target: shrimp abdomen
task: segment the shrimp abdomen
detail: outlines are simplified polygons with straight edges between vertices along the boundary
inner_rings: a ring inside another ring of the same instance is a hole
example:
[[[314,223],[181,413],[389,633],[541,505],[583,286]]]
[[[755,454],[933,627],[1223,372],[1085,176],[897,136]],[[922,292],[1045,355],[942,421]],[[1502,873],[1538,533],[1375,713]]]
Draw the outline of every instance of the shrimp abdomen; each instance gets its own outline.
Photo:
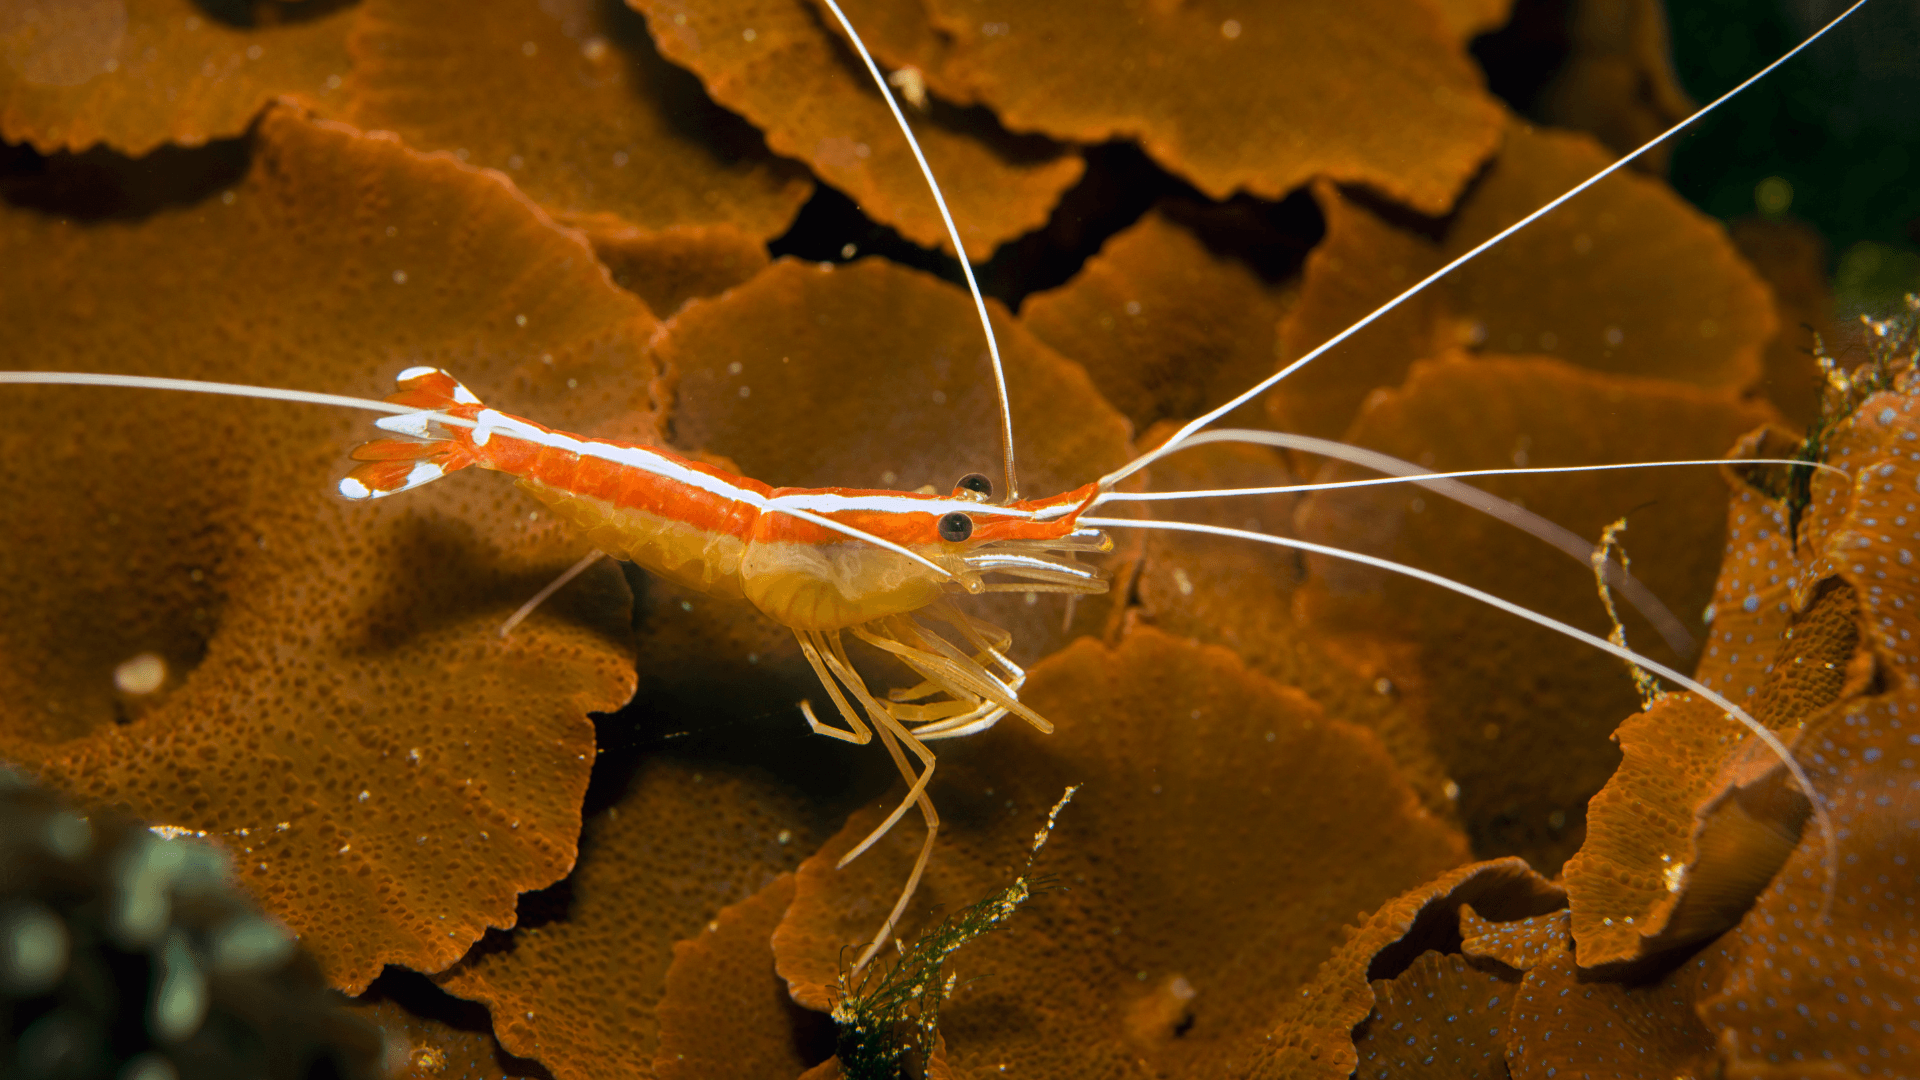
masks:
[[[557,517],[576,527],[587,542],[604,552],[640,566],[653,573],[703,593],[730,599],[745,598],[740,572],[746,542],[725,520],[700,524],[645,506],[601,498],[553,486],[527,476],[516,485],[541,502]]]

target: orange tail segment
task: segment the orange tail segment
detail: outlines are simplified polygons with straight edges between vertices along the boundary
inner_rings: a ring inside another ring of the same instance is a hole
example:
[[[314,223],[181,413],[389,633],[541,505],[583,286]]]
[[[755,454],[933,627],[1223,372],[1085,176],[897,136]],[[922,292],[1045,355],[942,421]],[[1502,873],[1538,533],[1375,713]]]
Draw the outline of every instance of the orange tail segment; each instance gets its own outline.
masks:
[[[348,456],[360,463],[339,482],[340,495],[355,500],[378,498],[413,489],[477,462],[477,458],[464,429],[436,423],[441,414],[473,419],[482,407],[477,397],[444,370],[416,366],[400,373],[396,380],[400,390],[384,399],[391,403],[419,408],[419,412],[385,417],[374,422],[377,427],[406,437],[377,439],[358,446]]]

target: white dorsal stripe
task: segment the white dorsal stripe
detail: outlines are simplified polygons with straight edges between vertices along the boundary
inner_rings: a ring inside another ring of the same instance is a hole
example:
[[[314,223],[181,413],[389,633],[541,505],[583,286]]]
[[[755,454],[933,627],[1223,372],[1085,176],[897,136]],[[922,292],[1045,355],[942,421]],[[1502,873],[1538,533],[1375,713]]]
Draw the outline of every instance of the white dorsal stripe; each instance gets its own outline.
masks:
[[[1037,516],[1035,512],[959,499],[934,499],[892,495],[845,495],[827,492],[781,495],[768,500],[769,505],[782,508],[797,507],[820,513],[851,511],[890,513],[928,513],[938,515],[959,512],[974,516],[993,516],[1031,519]]]
[[[630,467],[733,501],[764,510],[768,501],[758,492],[732,484],[719,477],[691,468],[647,448],[583,439],[538,427],[526,421],[494,409],[484,409],[477,415],[475,426],[475,443],[485,445],[478,436],[484,431],[489,439],[494,435],[502,435],[545,447]]]
[[[494,409],[485,409],[477,416],[473,442],[483,446],[496,433],[555,449],[589,456],[634,468],[763,510],[802,511],[818,514],[851,511],[942,514],[959,511],[973,515],[1035,518],[1035,512],[957,499],[931,499],[891,495],[844,495],[833,493],[791,494],[769,498],[700,470],[691,468],[647,448],[580,439],[543,429]],[[1072,507],[1062,507],[1062,515]]]
[[[537,428],[524,420],[487,408],[478,415],[474,427],[501,435],[634,468],[767,512],[781,512],[863,542],[895,552],[937,573],[943,579],[951,579],[953,574],[925,557],[897,543],[825,517],[800,504],[783,504],[699,470],[693,469],[647,448],[580,439],[558,432]]]

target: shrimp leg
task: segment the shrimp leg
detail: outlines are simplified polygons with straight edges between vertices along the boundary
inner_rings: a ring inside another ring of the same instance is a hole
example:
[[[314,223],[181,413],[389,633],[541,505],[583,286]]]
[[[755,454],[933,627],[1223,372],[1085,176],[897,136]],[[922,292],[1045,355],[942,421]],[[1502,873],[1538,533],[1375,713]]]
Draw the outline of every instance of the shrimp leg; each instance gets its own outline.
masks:
[[[837,867],[844,867],[888,833],[911,806],[919,806],[928,831],[912,870],[889,916],[853,966],[856,973],[883,947],[906,910],[929,863],[939,828],[939,815],[925,792],[936,765],[935,755],[882,704],[866,691],[864,681],[852,667],[837,634],[795,631],[806,654],[850,725],[863,737],[820,724],[803,702],[803,710],[815,731],[864,744],[876,730],[910,790],[891,814],[838,861]],[[837,688],[836,681],[849,688],[867,711],[874,727],[861,723]],[[923,767],[917,777],[899,743],[919,757]],[[808,639],[818,635],[818,643]]]
[[[579,560],[533,596],[504,621],[497,632],[503,638],[508,637],[514,629],[548,599],[566,585],[601,559],[606,553],[596,549]]]

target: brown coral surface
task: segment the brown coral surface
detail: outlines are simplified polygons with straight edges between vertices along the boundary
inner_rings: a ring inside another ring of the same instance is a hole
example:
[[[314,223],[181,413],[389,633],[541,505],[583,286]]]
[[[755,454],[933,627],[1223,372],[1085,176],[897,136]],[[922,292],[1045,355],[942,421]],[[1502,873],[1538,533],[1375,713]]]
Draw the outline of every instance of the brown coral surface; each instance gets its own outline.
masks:
[[[1548,355],[1603,372],[1643,375],[1738,391],[1750,386],[1761,373],[1761,354],[1778,325],[1766,287],[1729,241],[1725,230],[1653,180],[1617,174],[1461,268],[1277,387],[1267,403],[1276,426],[1327,436],[1339,435],[1372,389],[1401,381],[1411,363],[1463,350],[1471,353]],[[1281,358],[1297,358],[1447,262],[1457,258],[1607,164],[1610,158],[1590,139],[1574,133],[1535,129],[1513,120],[1497,157],[1460,202],[1438,242],[1424,230],[1397,225],[1373,206],[1323,182],[1313,190],[1327,220],[1327,239],[1306,260],[1301,300],[1281,322]],[[1672,274],[1646,274],[1646,260],[1655,260]]]
[[[558,2],[366,0],[347,42],[354,66],[337,113],[363,127],[393,131],[417,149],[452,151],[464,161],[509,172],[519,187],[554,214],[594,232],[728,224],[763,239],[784,231],[813,188],[801,169],[771,157],[755,131],[703,100],[692,79],[660,58],[637,15],[616,5],[577,0]]]
[[[1514,857],[1457,867],[1386,902],[1362,920],[1295,995],[1277,1010],[1266,1037],[1244,1073],[1251,1077],[1323,1077],[1332,1080],[1353,1074],[1361,1053],[1354,1041],[1357,1026],[1370,1022],[1373,1010],[1406,988],[1372,984],[1401,977],[1425,954],[1458,952],[1461,941],[1461,915],[1469,909],[1503,923],[1525,920],[1563,908],[1565,894]]]
[[[1618,761],[1605,736],[1636,705],[1631,683],[1613,662],[1596,662],[1589,647],[1512,622],[1514,616],[1420,583],[1315,555],[1298,606],[1308,623],[1419,706],[1436,754],[1457,786],[1461,814],[1480,852],[1517,851],[1553,869],[1578,847],[1584,804]],[[1663,381],[1604,377],[1555,360],[1506,358],[1419,364],[1401,389],[1376,393],[1347,439],[1438,470],[1714,457],[1767,413],[1730,395]],[[1608,629],[1589,566],[1505,524],[1430,492],[1399,486],[1316,493],[1297,518],[1304,538],[1412,563],[1603,635]],[[1709,594],[1724,521],[1722,481],[1709,466],[1662,477],[1651,470],[1483,479],[1479,485],[1569,529],[1579,538],[1597,538],[1609,521],[1627,515],[1629,550],[1669,552],[1655,564],[1634,563],[1654,593],[1680,612],[1700,611]],[[1627,614],[1627,640],[1657,658],[1674,656],[1644,622]],[[1325,479],[1352,479],[1361,471],[1342,466],[1328,468]],[[1580,423],[1555,422],[1556,415],[1581,417]]]
[[[249,9],[247,27],[234,25],[230,11],[217,14],[191,0],[75,0],[49,4],[9,3],[0,9],[0,138],[49,150],[80,150],[99,144],[137,156],[167,143],[195,146],[246,132],[268,101],[290,94],[312,103],[334,100],[351,65],[345,42],[356,13],[349,5],[315,4],[312,11],[272,4],[220,6]]]
[[[352,507],[329,495],[344,452],[371,430],[343,411],[195,396],[45,388],[7,395],[6,458],[35,466],[6,472],[6,500],[35,511],[6,532],[5,755],[92,804],[124,804],[146,819],[215,836],[233,852],[237,876],[314,948],[337,986],[361,989],[390,961],[432,971],[454,962],[488,926],[512,926],[516,894],[551,883],[571,869],[595,740],[587,712],[621,705],[634,684],[618,576],[501,640],[495,629],[518,602],[579,553],[500,483],[447,484],[406,503]],[[7,207],[4,247],[42,253],[33,263],[11,262],[0,298],[13,338],[43,367],[208,378],[379,395],[402,366],[444,363],[490,398],[635,435],[651,430],[646,309],[607,281],[587,247],[489,174],[279,108],[263,119],[250,171],[222,196],[134,221],[84,225]],[[147,656],[164,677],[139,695],[116,685],[116,668]]]
[[[1841,832],[1837,884],[1828,895],[1826,853],[1820,843],[1803,844],[1732,936],[1733,965],[1720,992],[1702,1003],[1701,1014],[1718,1030],[1731,1075],[1745,1077],[1790,1075],[1807,1070],[1809,1060],[1857,1075],[1895,1076],[1908,1072],[1920,1049],[1920,1038],[1909,1017],[1920,955],[1912,901],[1920,885],[1915,873],[1915,743],[1920,704],[1908,690],[1831,712],[1822,726],[1809,732],[1802,755]]]
[[[684,0],[628,0],[645,15],[663,56],[696,72],[715,99],[761,127],[774,151],[807,162],[821,178],[860,202],[869,214],[918,244],[951,248],[946,229],[917,163],[864,68],[805,0],[688,3]],[[984,260],[999,244],[1041,226],[1061,193],[1079,179],[1084,168],[1078,156],[1044,140],[1016,140],[975,116],[941,116],[914,125],[928,162],[936,171],[969,256]]]
[[[609,1078],[637,1075],[662,1060],[681,1056],[714,1030],[683,1031],[678,1046],[665,1045],[655,1010],[670,986],[670,965],[684,959],[673,945],[732,925],[721,909],[751,896],[816,846],[820,837],[796,794],[760,775],[715,773],[710,765],[655,759],[631,780],[628,796],[590,820],[582,833],[583,865],[568,881],[557,916],[520,929],[509,939],[476,950],[437,980],[452,993],[487,1004],[503,1047],[517,1055],[541,1061],[564,1077]],[[757,917],[769,935],[785,904],[762,899]],[[766,952],[765,976],[772,980],[771,954]]]
[[[1662,698],[1622,724],[1613,736],[1625,755],[1621,768],[1589,805],[1588,839],[1565,870],[1582,967],[1618,964],[1699,942],[1731,927],[1792,851],[1809,808],[1803,796],[1754,784],[1756,763],[1772,764],[1773,755],[1718,707],[1689,693]],[[1822,709],[1860,690],[1848,681],[1860,658],[1856,592],[1831,578],[1805,612],[1794,612],[1785,597],[1802,560],[1784,539],[1786,510],[1742,483],[1730,512],[1729,549],[1716,592],[1714,639],[1695,676],[1749,709],[1754,719],[1791,741]]]
[[[1103,394],[1142,432],[1161,419],[1189,419],[1227,402],[1273,371],[1276,324],[1290,305],[1292,289],[1268,284],[1244,261],[1209,250],[1202,238],[1157,210],[1112,238],[1068,285],[1030,297],[1022,309],[1022,323],[1043,341],[1083,364]]]
[[[1422,954],[1398,978],[1374,981],[1375,1009],[1354,1039],[1360,1074],[1378,1078],[1414,1076],[1466,1080],[1498,1080],[1504,1070],[1504,1029],[1516,989],[1515,980],[1503,973],[1478,971],[1463,957],[1430,951]]]
[[[1268,1009],[1291,996],[1336,941],[1339,922],[1466,858],[1462,837],[1423,809],[1370,732],[1324,717],[1306,696],[1246,670],[1232,654],[1140,628],[1112,649],[1084,640],[1035,667],[1025,698],[1060,725],[1050,737],[1007,724],[941,770],[946,774],[941,854],[915,902],[909,926],[917,931],[930,910],[956,910],[1012,880],[1035,826],[1068,785],[1082,784],[1034,869],[1044,888],[1007,926],[958,954],[962,977],[982,976],[942,1009],[950,1060],[962,1075],[998,1064],[1048,1075],[1103,1075],[1139,1056],[1170,1075],[1212,1076],[1256,1042]],[[901,829],[842,872],[832,862],[880,819],[866,810],[800,869],[795,902],[774,938],[779,967],[801,1003],[822,1009],[833,999],[846,945],[870,936],[918,847],[918,830]],[[1217,768],[1223,755],[1240,763],[1229,775]],[[1335,847],[1369,852],[1350,860]]]
[[[740,1075],[799,1075],[811,1062],[787,1031],[791,1003],[774,969],[770,939],[796,891],[793,877],[783,874],[754,896],[721,911],[700,935],[675,943],[673,963],[666,975],[666,1005],[659,1011],[660,1045],[653,1073],[664,1080],[718,1080]]]
[[[1443,212],[1498,140],[1499,113],[1460,52],[1443,45],[1448,32],[1431,7],[1402,0],[1369,0],[1359,3],[1309,2],[1262,10],[1242,10],[1219,4],[1060,2],[1039,7],[1000,0],[927,0],[928,18],[953,44],[941,65],[928,71],[932,85],[992,106],[1010,128],[1081,142],[1133,137],[1154,157],[1216,200],[1239,190],[1275,199],[1317,176],[1363,185],[1427,214]],[[1354,110],[1379,111],[1390,123],[1362,127],[1341,119]]]

